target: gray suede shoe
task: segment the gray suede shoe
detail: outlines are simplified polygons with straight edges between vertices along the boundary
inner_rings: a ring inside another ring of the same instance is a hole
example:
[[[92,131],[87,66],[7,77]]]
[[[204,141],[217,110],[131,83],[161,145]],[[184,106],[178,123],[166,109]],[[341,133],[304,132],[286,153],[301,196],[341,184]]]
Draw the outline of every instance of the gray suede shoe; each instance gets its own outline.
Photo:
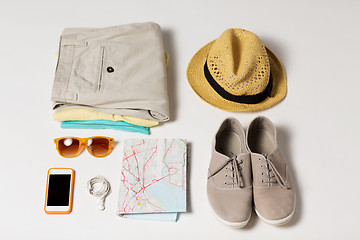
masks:
[[[246,136],[248,149],[251,153],[253,180],[253,193],[255,210],[260,219],[269,224],[276,225],[283,225],[290,221],[294,213],[295,207],[295,193],[294,191],[290,172],[283,157],[282,157],[276,141],[276,130],[273,124],[268,118],[260,116],[254,119],[249,126]]]
[[[216,217],[223,223],[231,227],[240,228],[245,226],[248,222],[250,218],[252,209],[252,192],[251,169],[251,164],[250,155],[246,147],[244,130],[238,120],[232,118],[228,118],[221,125],[214,139],[212,155],[208,172],[207,189],[208,199]]]

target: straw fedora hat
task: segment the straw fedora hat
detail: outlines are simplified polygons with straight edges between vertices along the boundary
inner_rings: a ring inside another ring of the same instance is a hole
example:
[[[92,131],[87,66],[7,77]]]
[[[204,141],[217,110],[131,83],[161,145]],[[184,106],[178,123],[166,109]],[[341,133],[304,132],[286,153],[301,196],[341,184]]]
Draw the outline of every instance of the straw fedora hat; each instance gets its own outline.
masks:
[[[269,49],[264,46],[262,42],[254,33],[241,29],[229,29],[221,34],[219,38],[209,43],[202,48],[194,55],[189,64],[187,70],[187,76],[189,84],[198,96],[206,102],[216,107],[227,111],[242,112],[248,112],[264,110],[274,105],[283,99],[287,92],[285,72],[280,62],[277,58]]]

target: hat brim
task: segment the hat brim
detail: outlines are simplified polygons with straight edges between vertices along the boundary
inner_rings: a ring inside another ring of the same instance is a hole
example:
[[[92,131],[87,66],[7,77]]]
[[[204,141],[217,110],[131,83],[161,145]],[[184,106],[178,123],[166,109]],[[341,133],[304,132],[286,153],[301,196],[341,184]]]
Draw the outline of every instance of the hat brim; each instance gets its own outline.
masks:
[[[217,108],[228,111],[237,112],[252,112],[264,110],[271,107],[286,97],[287,87],[285,71],[277,57],[267,48],[266,49],[270,64],[270,69],[273,79],[273,85],[271,95],[272,96],[259,103],[255,104],[248,104],[233,102],[225,99],[218,94],[210,85],[204,75],[204,66],[209,52],[213,44],[217,40],[214,40],[203,47],[194,55],[189,64],[187,70],[187,78],[190,85],[197,95],[204,101]]]

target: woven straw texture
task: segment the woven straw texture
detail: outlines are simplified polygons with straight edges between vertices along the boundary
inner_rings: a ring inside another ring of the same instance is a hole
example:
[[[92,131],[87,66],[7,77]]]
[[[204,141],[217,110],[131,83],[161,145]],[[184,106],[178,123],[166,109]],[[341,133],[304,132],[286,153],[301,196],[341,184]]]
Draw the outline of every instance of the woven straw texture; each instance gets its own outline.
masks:
[[[187,73],[188,82],[197,95],[206,102],[216,107],[227,111],[244,112],[260,111],[271,107],[283,99],[286,95],[287,88],[285,72],[280,62],[272,52],[264,46],[260,39],[254,34],[248,31],[241,29],[228,29],[217,39],[209,43],[199,50],[191,60],[188,66]],[[273,86],[271,96],[259,103],[255,104],[248,104],[233,102],[225,99],[218,94],[209,84],[204,75],[204,67],[206,60],[209,71],[215,80],[223,89],[232,94],[237,96],[252,95],[259,93],[265,90],[269,80],[270,72],[273,78]]]

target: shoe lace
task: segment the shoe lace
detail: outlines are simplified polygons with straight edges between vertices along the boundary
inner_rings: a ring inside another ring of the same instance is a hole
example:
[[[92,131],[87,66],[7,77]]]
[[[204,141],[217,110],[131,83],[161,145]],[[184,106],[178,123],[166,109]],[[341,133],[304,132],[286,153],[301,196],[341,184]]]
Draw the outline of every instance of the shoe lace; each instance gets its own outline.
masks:
[[[268,170],[268,181],[261,181],[264,183],[270,183],[279,184],[284,188],[289,188],[289,187],[282,177],[270,158],[265,154],[263,154],[265,158],[266,166],[266,167]]]
[[[241,171],[242,169],[241,165],[243,162],[243,160],[239,160],[237,155],[232,153],[231,154],[231,155],[228,160],[229,161],[226,161],[216,169],[213,173],[209,175],[208,179],[212,177],[220,171],[230,163],[231,165],[230,170],[232,171],[232,175],[230,176],[228,176],[226,173],[225,177],[228,177],[232,178],[232,183],[233,187],[236,186],[241,188],[242,187],[243,187],[242,175]],[[225,182],[225,185],[227,185],[227,182]]]

